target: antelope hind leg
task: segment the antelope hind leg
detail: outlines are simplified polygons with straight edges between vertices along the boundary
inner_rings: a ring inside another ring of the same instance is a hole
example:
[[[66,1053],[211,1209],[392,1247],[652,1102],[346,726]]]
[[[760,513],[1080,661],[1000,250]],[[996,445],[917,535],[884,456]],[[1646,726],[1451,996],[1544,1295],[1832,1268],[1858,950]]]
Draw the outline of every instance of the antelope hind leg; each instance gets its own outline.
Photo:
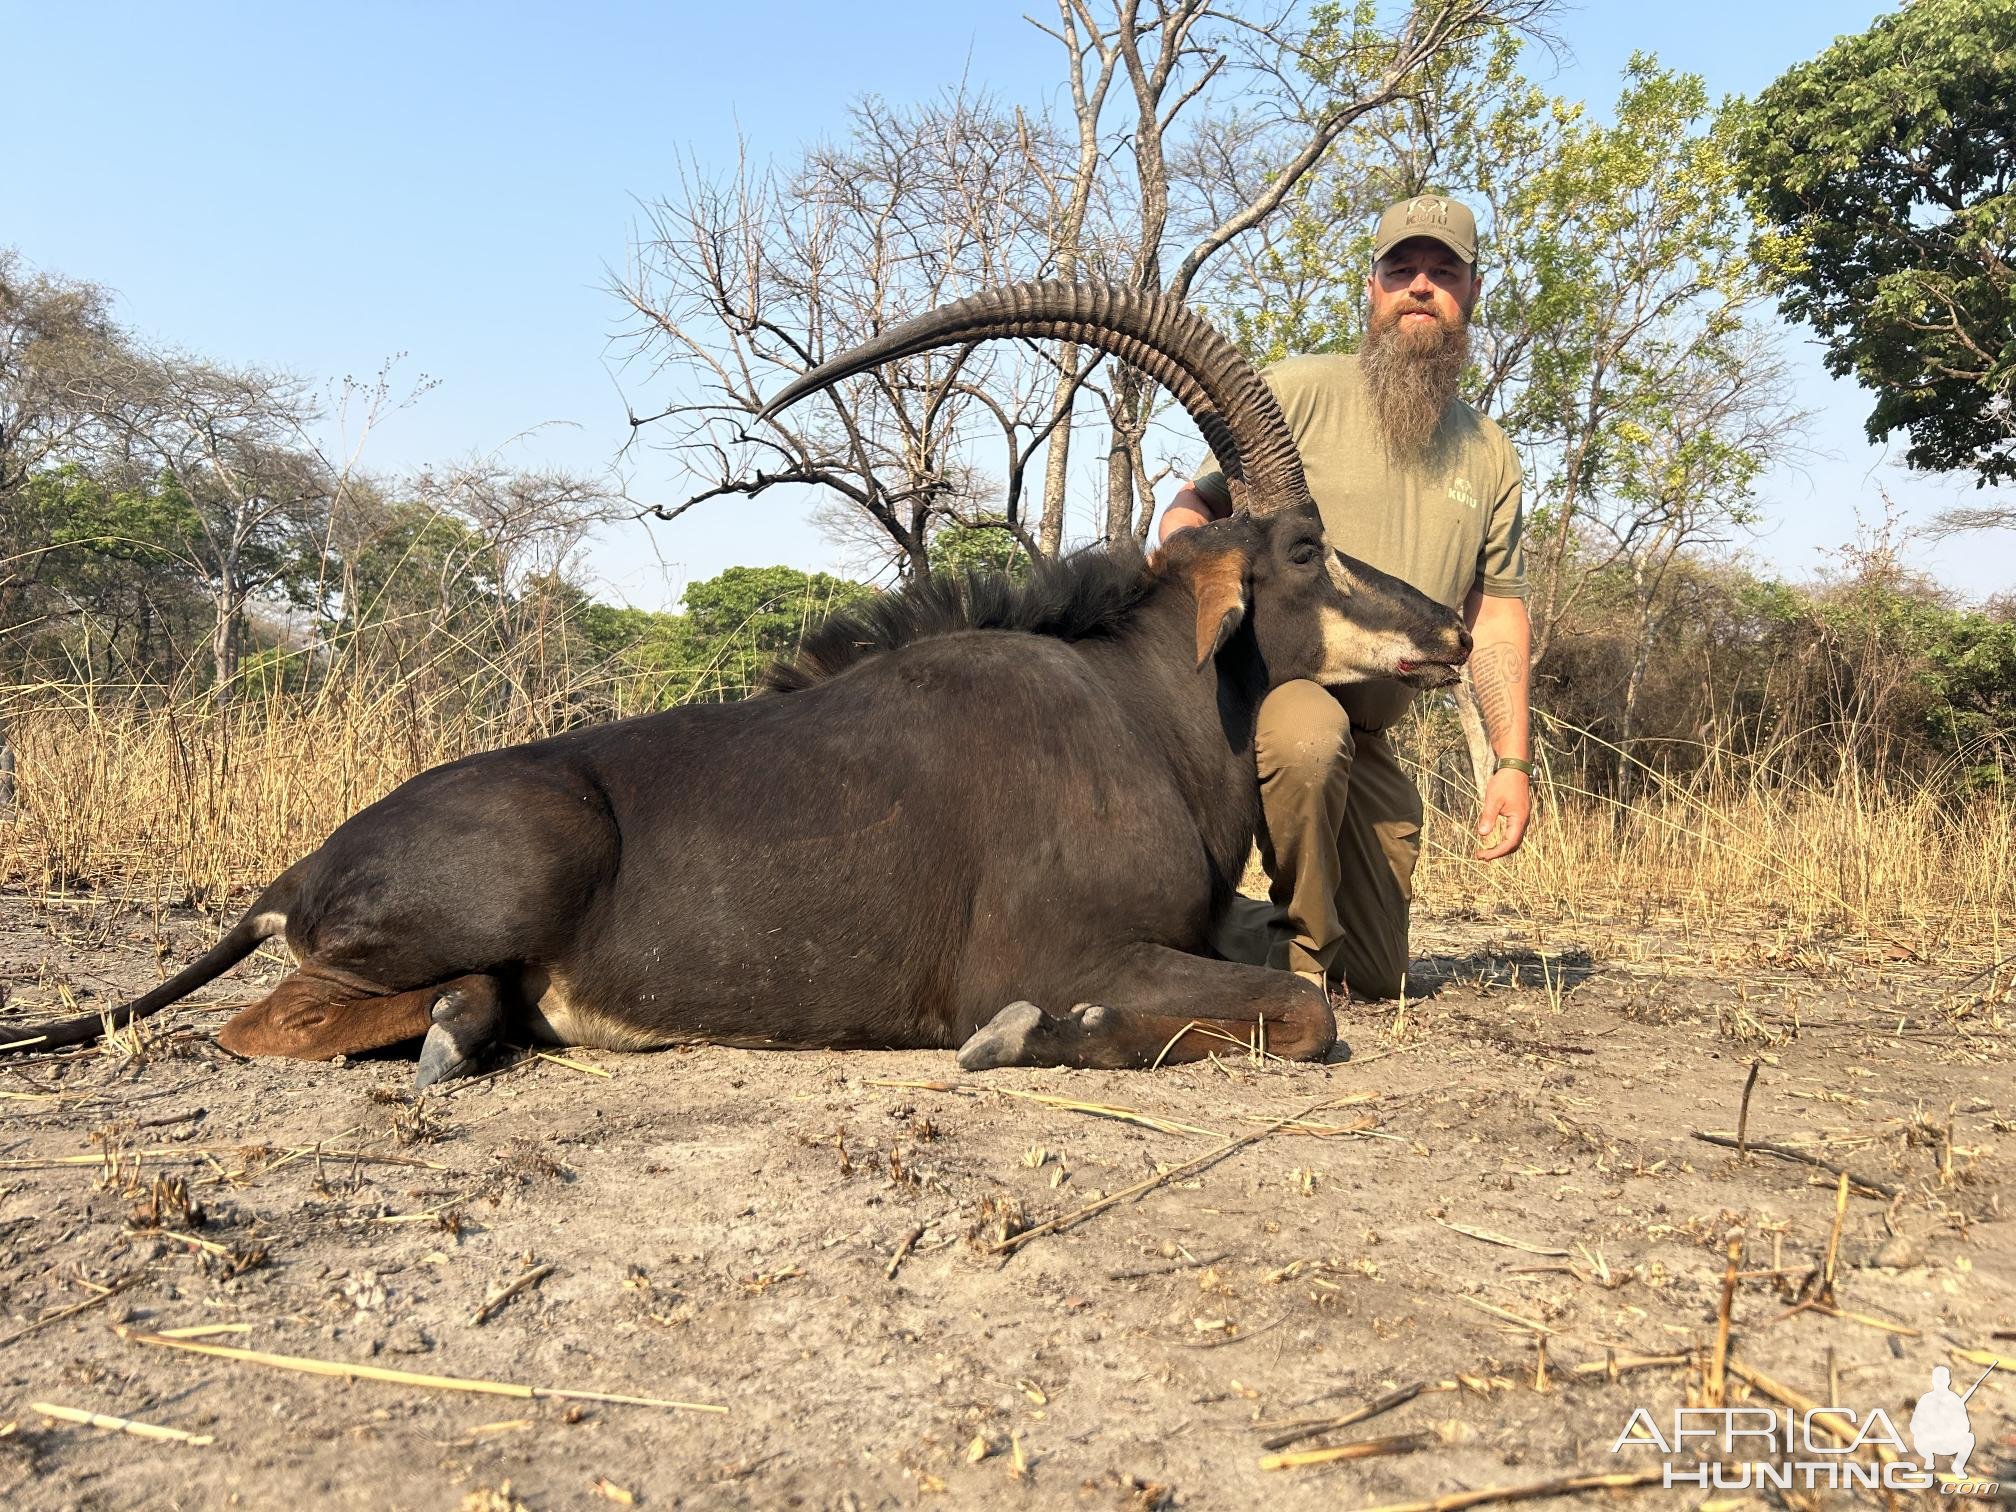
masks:
[[[266,997],[240,1011],[216,1034],[219,1045],[236,1054],[253,1057],[272,1056],[317,1060],[389,1046],[424,1034],[429,1026],[428,1012],[437,989],[432,987],[397,993],[373,992],[368,986],[298,971],[281,980]]]
[[[363,985],[299,971],[282,980],[266,997],[242,1010],[218,1031],[218,1044],[235,1054],[318,1060],[383,1048],[425,1035],[418,1086],[465,1073],[502,1031],[505,1019],[503,993],[496,977],[477,974],[398,993],[376,992]]]

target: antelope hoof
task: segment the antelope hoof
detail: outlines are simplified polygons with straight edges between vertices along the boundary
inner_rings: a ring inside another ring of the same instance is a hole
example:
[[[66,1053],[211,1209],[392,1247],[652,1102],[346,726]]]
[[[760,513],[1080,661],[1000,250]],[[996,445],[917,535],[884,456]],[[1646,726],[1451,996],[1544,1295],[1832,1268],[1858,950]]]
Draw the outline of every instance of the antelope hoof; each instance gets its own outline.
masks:
[[[432,1022],[423,1041],[413,1086],[416,1092],[443,1081],[470,1074],[490,1040],[492,1025],[485,1015],[468,1013],[468,1004],[461,992],[452,990],[441,994],[429,1012]]]
[[[414,1091],[421,1091],[434,1084],[466,1073],[471,1062],[461,1053],[451,1032],[444,1025],[434,1024],[428,1031],[423,1042],[414,1080]]]
[[[1044,1016],[1036,1004],[1024,1000],[1009,1004],[970,1037],[958,1052],[958,1063],[962,1070],[975,1071],[1033,1063],[1035,1043],[1044,1031]]]

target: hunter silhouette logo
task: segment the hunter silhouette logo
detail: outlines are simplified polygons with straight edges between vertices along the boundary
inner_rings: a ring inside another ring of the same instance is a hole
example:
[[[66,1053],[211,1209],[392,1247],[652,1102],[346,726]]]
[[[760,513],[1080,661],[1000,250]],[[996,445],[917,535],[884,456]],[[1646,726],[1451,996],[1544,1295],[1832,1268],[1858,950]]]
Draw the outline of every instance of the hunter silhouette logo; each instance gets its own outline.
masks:
[[[1885,1409],[1838,1405],[1776,1410],[1758,1404],[1722,1407],[1675,1406],[1669,1429],[1645,1407],[1635,1409],[1611,1448],[1613,1454],[1647,1450],[1667,1457],[1662,1480],[1667,1489],[1683,1485],[1722,1490],[1761,1489],[1936,1491],[1946,1495],[1995,1496],[1996,1482],[1969,1477],[1968,1468],[1976,1443],[1967,1402],[2004,1360],[1993,1360],[1963,1394],[1952,1389],[1950,1369],[1942,1365],[1931,1369],[1931,1389],[1918,1399],[1908,1420],[1909,1444]],[[1939,1470],[1937,1461],[1951,1457],[1951,1471]]]
[[[1913,1445],[1928,1470],[1934,1468],[1936,1456],[1953,1455],[1952,1474],[1963,1477],[1975,1443],[1966,1403],[1997,1366],[1993,1362],[1964,1394],[1956,1394],[1950,1387],[1950,1371],[1945,1365],[1937,1366],[1931,1371],[1932,1389],[1919,1399],[1910,1416],[1909,1429]]]

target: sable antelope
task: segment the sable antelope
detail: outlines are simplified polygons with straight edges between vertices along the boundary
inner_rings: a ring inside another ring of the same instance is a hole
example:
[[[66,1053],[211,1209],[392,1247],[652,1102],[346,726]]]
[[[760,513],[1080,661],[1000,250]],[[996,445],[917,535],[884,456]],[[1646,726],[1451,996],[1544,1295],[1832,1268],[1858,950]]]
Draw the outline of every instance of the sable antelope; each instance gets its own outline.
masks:
[[[1172,390],[1223,464],[1240,507],[1231,518],[1180,535],[1149,564],[1130,545],[1037,568],[1027,585],[988,575],[921,582],[818,628],[766,694],[738,704],[687,706],[469,757],[423,773],[357,814],[277,879],[206,955],[113,1015],[115,1024],[155,1012],[223,973],[267,939],[283,935],[300,968],[224,1026],[218,1042],[239,1054],[325,1058],[421,1038],[419,1085],[462,1073],[503,1034],[629,1050],[691,1041],[781,1047],[960,1047],[960,1065],[1137,1066],[1202,1057],[1232,1033],[1288,1057],[1321,1058],[1334,1043],[1333,1017],[1320,989],[1292,975],[1209,957],[1208,927],[1233,890],[1260,820],[1252,743],[1259,700],[1280,682],[1396,676],[1425,687],[1453,682],[1470,642],[1458,616],[1405,584],[1328,548],[1289,433],[1267,387],[1230,343],[1174,300],[1117,288],[1034,283],[988,292],[923,315],[808,373],[778,396],[770,411],[871,366],[934,347],[1005,336],[1072,339],[1117,354]],[[51,1027],[39,1044],[79,1043],[100,1030],[96,1016]]]

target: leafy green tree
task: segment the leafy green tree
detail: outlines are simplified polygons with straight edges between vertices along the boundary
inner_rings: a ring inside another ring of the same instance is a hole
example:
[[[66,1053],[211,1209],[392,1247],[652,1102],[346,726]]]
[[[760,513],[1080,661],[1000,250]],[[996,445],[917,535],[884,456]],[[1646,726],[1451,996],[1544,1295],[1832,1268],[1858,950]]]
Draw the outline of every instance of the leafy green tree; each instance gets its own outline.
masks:
[[[691,680],[691,696],[701,701],[720,701],[743,697],[754,688],[761,669],[773,658],[794,652],[807,631],[828,614],[874,596],[873,587],[822,573],[775,566],[762,568],[732,567],[715,577],[690,584],[683,595],[685,642],[684,670]]]
[[[1911,465],[1931,470],[1976,472],[1981,485],[2016,478],[2016,0],[1917,0],[1788,72],[1764,91],[1747,113],[1739,154],[1755,212],[1767,230],[1758,248],[1783,292],[1783,309],[1827,339],[1829,371],[1854,377],[1878,395],[1866,427],[1872,441],[1903,429]]]
[[[0,595],[10,625],[21,631],[9,646],[10,660],[45,661],[52,658],[133,680],[171,679],[184,659],[184,641],[197,631],[205,588],[191,553],[201,528],[190,500],[170,483],[115,488],[94,477],[74,463],[31,474],[0,501],[0,527],[10,561]]]
[[[1027,575],[1030,559],[1028,552],[1012,532],[1003,526],[973,525],[953,520],[940,527],[931,538],[931,559],[934,570],[955,572],[984,571],[1003,572],[1019,580]]]

